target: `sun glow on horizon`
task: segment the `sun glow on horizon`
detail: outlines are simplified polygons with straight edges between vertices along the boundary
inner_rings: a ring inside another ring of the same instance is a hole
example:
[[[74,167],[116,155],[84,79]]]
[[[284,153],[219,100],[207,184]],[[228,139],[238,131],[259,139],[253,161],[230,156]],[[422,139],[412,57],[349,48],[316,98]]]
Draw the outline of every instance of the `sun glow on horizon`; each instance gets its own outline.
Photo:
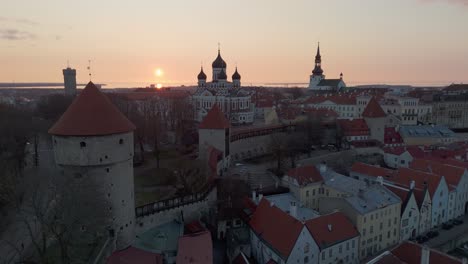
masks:
[[[154,71],[155,76],[159,77],[163,76],[164,73],[162,69],[158,68]]]
[[[161,89],[163,87],[161,83],[158,83],[156,86],[157,89]]]

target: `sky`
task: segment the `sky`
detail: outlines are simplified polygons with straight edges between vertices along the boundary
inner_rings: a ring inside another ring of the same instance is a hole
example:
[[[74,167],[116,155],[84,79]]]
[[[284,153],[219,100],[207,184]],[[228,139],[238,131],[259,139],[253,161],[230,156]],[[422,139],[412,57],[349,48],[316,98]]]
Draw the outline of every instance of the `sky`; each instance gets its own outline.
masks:
[[[235,1],[211,0],[82,0],[78,1],[46,0],[37,1],[25,0],[0,0],[0,82],[63,82],[62,69],[69,65],[77,70],[77,81],[83,83],[89,80],[87,68],[90,59],[93,81],[103,83],[174,83],[195,84],[202,63],[207,74],[211,78],[211,64],[217,54],[218,43],[220,43],[222,56],[227,63],[229,79],[237,65],[244,85],[263,83],[307,83],[313,67],[317,44],[320,41],[324,74],[329,78],[338,78],[341,71],[348,85],[377,83],[427,85],[441,85],[453,83],[468,83],[468,0],[290,0],[239,0]],[[154,75],[157,68],[163,72],[162,76]]]

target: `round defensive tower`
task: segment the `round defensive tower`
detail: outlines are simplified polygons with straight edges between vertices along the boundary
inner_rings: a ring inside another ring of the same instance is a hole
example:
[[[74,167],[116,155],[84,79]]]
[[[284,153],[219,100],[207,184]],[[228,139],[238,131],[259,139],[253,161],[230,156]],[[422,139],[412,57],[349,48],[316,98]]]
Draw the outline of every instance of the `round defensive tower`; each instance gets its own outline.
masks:
[[[134,152],[133,135],[135,127],[91,81],[79,95],[49,131],[53,138],[53,145],[56,163],[65,177],[70,177],[70,179],[93,180],[96,184],[98,199],[103,199],[108,207],[104,209],[109,217],[109,231],[116,236],[116,245],[118,250],[130,246],[134,239],[135,211],[134,192],[133,159]]]

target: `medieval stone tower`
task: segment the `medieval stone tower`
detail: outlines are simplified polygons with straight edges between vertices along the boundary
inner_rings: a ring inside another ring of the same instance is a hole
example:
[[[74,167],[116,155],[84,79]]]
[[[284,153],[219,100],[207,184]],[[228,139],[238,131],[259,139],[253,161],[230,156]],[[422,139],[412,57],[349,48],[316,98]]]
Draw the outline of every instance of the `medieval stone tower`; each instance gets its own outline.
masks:
[[[49,131],[53,137],[53,144],[56,164],[62,172],[65,177],[94,180],[99,190],[97,199],[104,199],[109,207],[104,209],[108,211],[110,233],[115,235],[117,249],[121,249],[130,245],[134,239],[135,212],[133,166],[133,156],[134,152],[133,135],[135,127],[110,101],[93,83],[89,83]]]
[[[214,104],[210,111],[207,114],[200,124],[198,132],[199,132],[199,156],[201,160],[208,160],[208,151],[210,147],[212,147],[222,152],[223,154],[222,158],[223,160],[223,167],[227,168],[229,166],[230,156],[230,122],[226,118],[223,113],[220,109],[217,104]]]

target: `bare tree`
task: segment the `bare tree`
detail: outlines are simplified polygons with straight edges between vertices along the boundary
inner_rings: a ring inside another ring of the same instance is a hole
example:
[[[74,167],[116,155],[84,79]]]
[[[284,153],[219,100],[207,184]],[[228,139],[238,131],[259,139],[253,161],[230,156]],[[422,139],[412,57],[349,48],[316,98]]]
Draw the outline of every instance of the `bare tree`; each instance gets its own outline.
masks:
[[[182,159],[175,161],[172,167],[179,168],[175,171],[175,175],[177,178],[179,183],[182,187],[182,194],[192,194],[198,191],[206,184],[207,180],[207,174],[206,176],[207,171],[206,166],[199,160]]]
[[[96,181],[90,177],[76,173],[72,175],[57,173],[49,169],[40,170],[24,186],[27,191],[23,202],[18,208],[18,216],[26,233],[23,239],[31,242],[32,252],[24,251],[21,259],[35,259],[41,263],[68,263],[87,262],[89,256],[84,256],[82,249],[98,241],[102,237],[107,235],[106,228],[109,223],[108,209],[108,205]]]
[[[320,144],[323,136],[323,129],[322,124],[320,119],[312,116],[308,116],[306,120],[298,124],[297,129],[298,133],[302,133],[303,137],[305,140],[306,146],[308,150],[309,156],[310,158],[310,152],[311,146],[318,144]]]
[[[282,171],[282,164],[283,160],[287,157],[288,151],[288,137],[284,134],[280,133],[282,134],[272,134],[270,138],[269,147],[270,150],[276,161],[276,169],[275,167],[276,172],[275,173],[279,175]]]

